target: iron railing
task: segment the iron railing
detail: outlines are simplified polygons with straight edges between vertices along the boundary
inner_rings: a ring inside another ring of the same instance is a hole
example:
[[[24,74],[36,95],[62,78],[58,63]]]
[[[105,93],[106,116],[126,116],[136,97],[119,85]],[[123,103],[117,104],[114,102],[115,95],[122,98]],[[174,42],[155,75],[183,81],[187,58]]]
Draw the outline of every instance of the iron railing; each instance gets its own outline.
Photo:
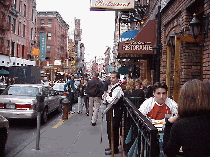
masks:
[[[159,138],[158,131],[148,119],[143,115],[129,99],[125,97],[123,102],[122,109],[123,116],[122,117],[122,124],[120,129],[121,137],[123,137],[123,144],[124,154],[129,157],[134,157],[132,156],[141,157],[158,157],[160,153],[159,144]]]
[[[141,97],[131,97],[127,98],[134,104],[134,107],[135,105],[138,110],[143,102],[144,102],[145,98]]]

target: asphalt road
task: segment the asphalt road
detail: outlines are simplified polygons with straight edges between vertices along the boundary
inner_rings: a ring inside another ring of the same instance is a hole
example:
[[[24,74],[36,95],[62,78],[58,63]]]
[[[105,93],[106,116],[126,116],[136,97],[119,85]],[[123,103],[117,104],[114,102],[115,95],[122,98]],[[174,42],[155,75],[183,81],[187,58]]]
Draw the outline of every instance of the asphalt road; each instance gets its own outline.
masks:
[[[37,135],[37,124],[36,120],[20,119],[12,119],[10,120],[9,121],[9,134],[8,139],[7,141],[4,155],[6,156],[11,151],[27,140],[31,138],[32,136]],[[48,116],[48,120],[46,124],[41,125],[41,128],[39,129],[43,129],[48,126],[49,123],[54,120],[58,118],[62,113],[53,112]]]

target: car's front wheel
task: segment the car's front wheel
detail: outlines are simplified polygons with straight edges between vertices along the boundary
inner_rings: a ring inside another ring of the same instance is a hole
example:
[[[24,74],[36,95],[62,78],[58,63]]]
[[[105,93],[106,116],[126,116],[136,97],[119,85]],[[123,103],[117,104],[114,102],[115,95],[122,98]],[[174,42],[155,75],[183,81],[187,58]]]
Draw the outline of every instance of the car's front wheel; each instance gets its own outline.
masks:
[[[4,154],[5,145],[6,141],[6,139],[5,135],[1,132],[0,133],[0,156]]]
[[[41,120],[43,124],[47,122],[48,118],[47,115],[48,117],[47,112],[47,108],[45,107],[43,112],[42,113]]]

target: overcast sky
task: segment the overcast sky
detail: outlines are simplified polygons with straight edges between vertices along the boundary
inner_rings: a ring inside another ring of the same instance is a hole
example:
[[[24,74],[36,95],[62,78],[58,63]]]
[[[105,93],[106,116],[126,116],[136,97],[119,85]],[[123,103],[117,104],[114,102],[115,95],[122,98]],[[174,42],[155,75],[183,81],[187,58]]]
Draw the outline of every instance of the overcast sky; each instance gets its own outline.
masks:
[[[74,18],[81,19],[82,39],[83,44],[84,42],[85,48],[85,55],[86,61],[88,61],[95,56],[103,56],[105,51],[107,47],[105,46],[113,47],[114,35],[115,19],[115,15],[114,11],[90,11],[90,0],[36,0],[37,5],[36,7],[37,11],[58,11],[63,19],[70,27],[69,32],[71,33],[73,31],[74,27]]]

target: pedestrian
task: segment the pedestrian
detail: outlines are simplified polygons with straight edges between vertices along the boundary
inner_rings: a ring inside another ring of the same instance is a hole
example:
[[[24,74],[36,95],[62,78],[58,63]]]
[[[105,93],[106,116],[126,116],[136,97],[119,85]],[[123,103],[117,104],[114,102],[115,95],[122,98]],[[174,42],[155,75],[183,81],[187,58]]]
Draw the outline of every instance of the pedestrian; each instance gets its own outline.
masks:
[[[93,75],[92,79],[89,81],[88,82],[86,87],[86,91],[89,97],[89,113],[91,118],[91,122],[92,126],[95,126],[98,118],[98,115],[101,103],[101,98],[104,92],[104,89],[102,81],[98,79],[99,74],[96,72],[94,72]]]
[[[86,115],[89,116],[89,98],[85,90],[88,82],[88,80],[86,77],[84,80],[84,102],[86,111]]]
[[[178,107],[177,103],[173,100],[167,97],[167,89],[168,91],[167,85],[163,82],[156,82],[153,87],[154,89],[153,93],[154,97],[151,97],[145,100],[140,107],[139,110],[143,115],[148,117],[152,119],[159,120],[161,120],[165,118],[165,114],[171,114],[176,115],[177,113],[177,107]]]
[[[120,84],[119,81],[120,77],[119,73],[115,72],[112,72],[110,76],[111,85],[110,86],[110,90],[108,90],[108,93],[106,93],[102,96],[106,99],[107,103],[111,103],[115,98],[119,99],[117,103],[113,105],[113,125],[114,143],[114,154],[118,154],[119,152],[118,145],[119,147],[119,132],[120,124],[122,116],[121,111],[121,107],[124,94]],[[106,115],[107,125],[107,131],[109,143],[109,148],[105,149],[105,155],[111,155],[111,134],[111,121],[110,112],[108,111]]]
[[[78,85],[77,89],[78,93],[78,109],[77,113],[79,114],[82,113],[84,102],[84,81],[85,80],[81,79],[79,84]]]
[[[70,80],[66,82],[66,84],[64,86],[64,91],[68,93],[68,98],[70,102],[68,106],[68,112],[72,114],[75,112],[72,111],[72,107],[74,103],[74,95],[76,91],[74,85],[74,76],[73,74],[70,78]]]
[[[181,146],[182,146],[183,156],[188,157],[199,157],[210,156],[210,133],[209,135],[210,129],[210,91],[206,85],[201,81],[197,79],[192,79],[194,80],[187,81],[182,87],[179,94],[178,112],[178,116],[170,117],[166,122],[164,131],[163,142],[163,149],[165,154],[170,157],[175,157],[179,152]]]
[[[148,98],[153,97],[153,89],[150,83],[147,79],[144,79],[142,82],[142,87],[144,91],[145,94],[145,98]]]

